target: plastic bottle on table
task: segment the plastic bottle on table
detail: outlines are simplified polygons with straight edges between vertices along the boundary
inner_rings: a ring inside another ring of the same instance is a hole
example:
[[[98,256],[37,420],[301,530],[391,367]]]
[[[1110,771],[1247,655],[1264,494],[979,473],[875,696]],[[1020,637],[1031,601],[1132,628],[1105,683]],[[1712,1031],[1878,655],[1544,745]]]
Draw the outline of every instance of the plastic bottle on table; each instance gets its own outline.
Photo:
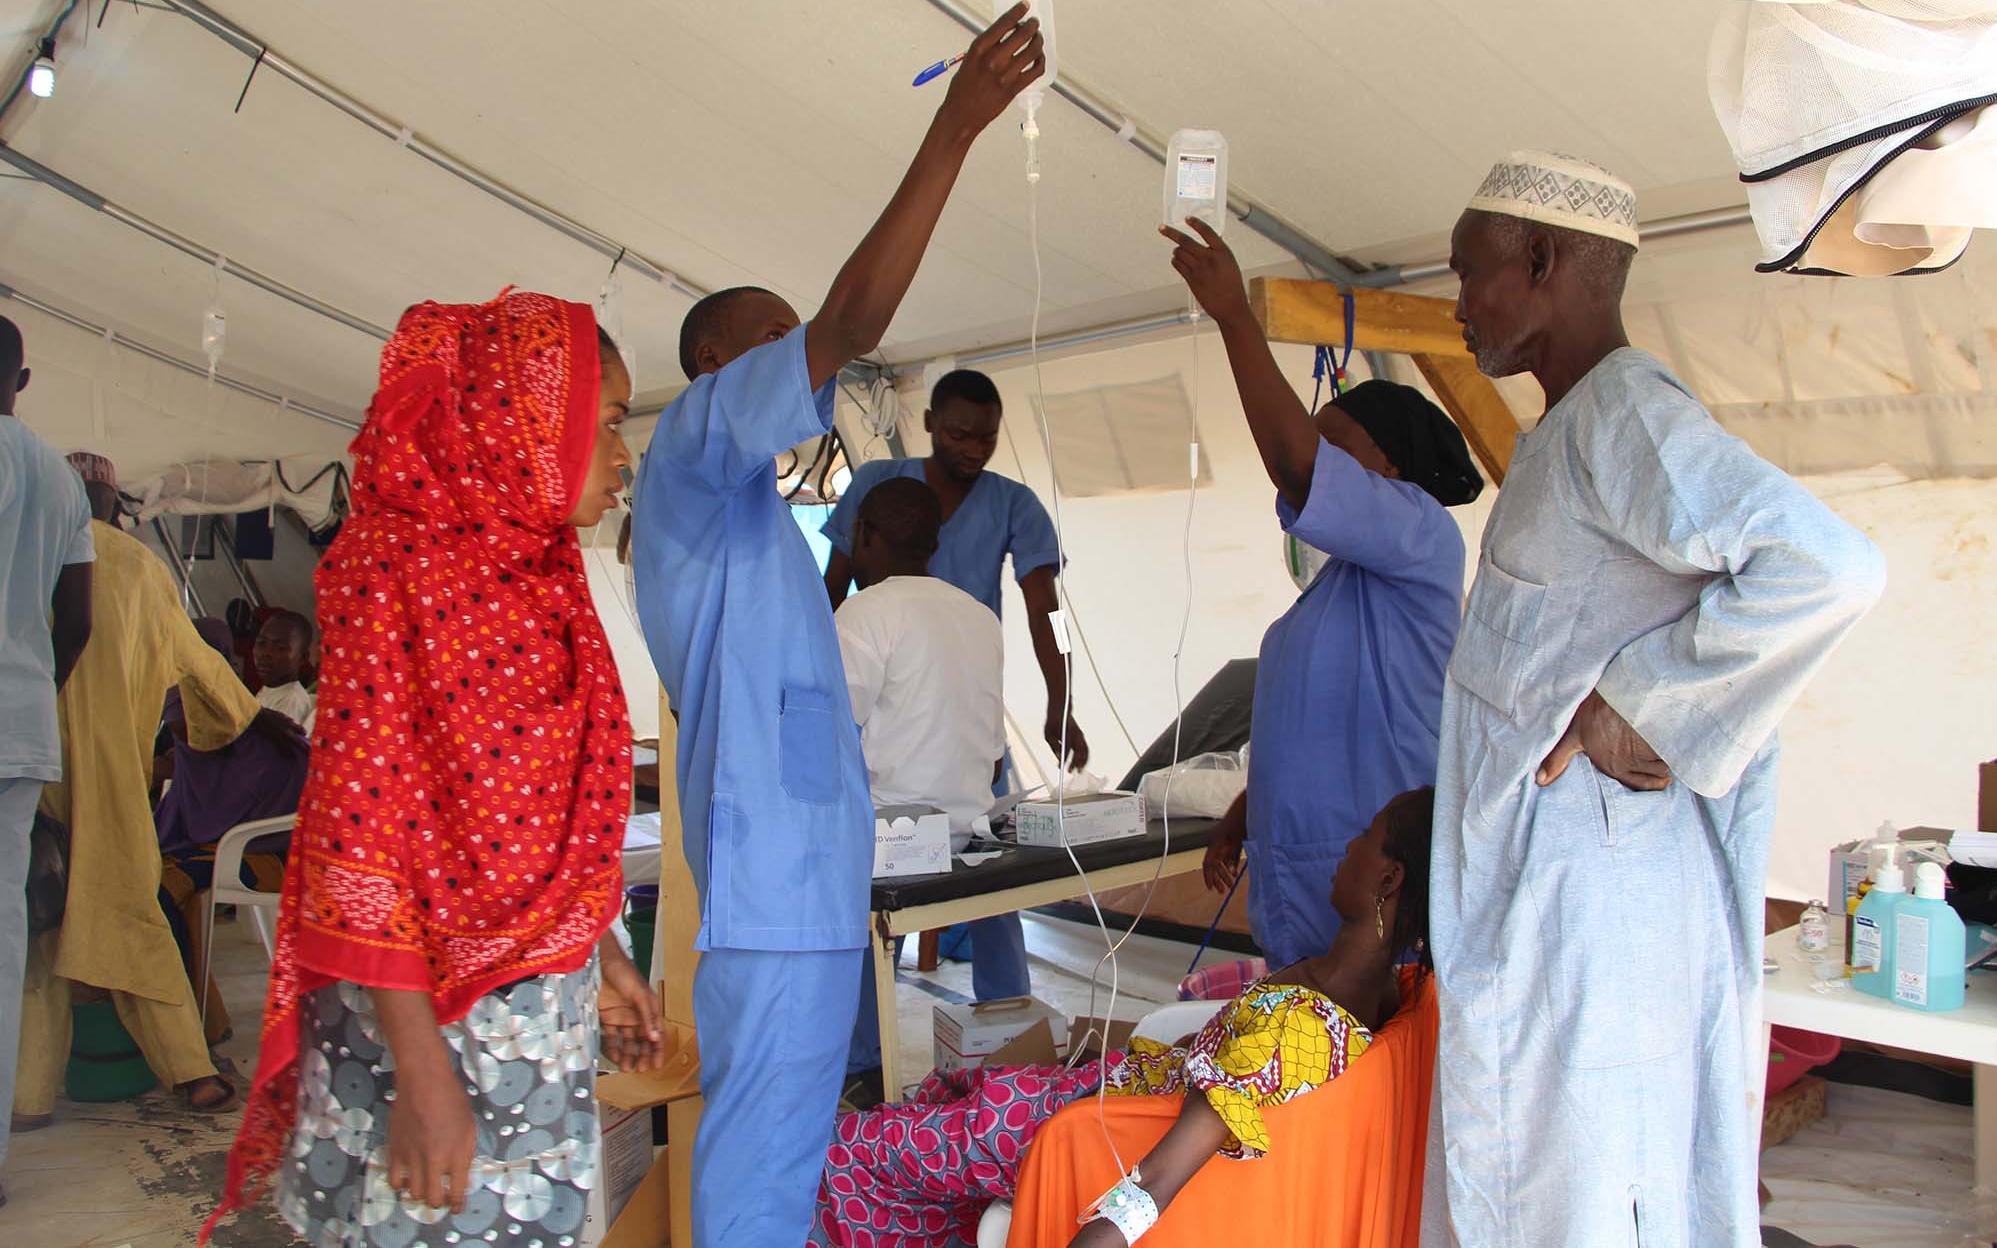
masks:
[[[1798,950],[1807,954],[1821,954],[1827,951],[1829,943],[1828,916],[1821,901],[1811,900],[1799,920]]]
[[[1945,874],[1939,863],[1923,862],[1916,869],[1915,895],[1902,900],[1894,911],[1892,998],[1898,1004],[1929,1011],[1945,1011],[1960,1008],[1964,1002],[1966,938],[1965,923],[1944,900]]]
[[[1889,844],[1867,894],[1854,915],[1854,948],[1851,955],[1854,988],[1883,999],[1891,996],[1895,934],[1894,913],[1906,897],[1904,871],[1898,858],[1897,847]]]

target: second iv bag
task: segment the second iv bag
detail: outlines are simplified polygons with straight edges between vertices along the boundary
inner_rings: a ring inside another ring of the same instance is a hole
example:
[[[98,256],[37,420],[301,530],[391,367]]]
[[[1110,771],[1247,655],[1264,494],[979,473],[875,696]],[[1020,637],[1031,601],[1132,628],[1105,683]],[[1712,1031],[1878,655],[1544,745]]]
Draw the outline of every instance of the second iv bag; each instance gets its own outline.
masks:
[[[1225,233],[1228,165],[1227,144],[1223,135],[1213,130],[1181,129],[1172,136],[1166,152],[1164,192],[1164,223],[1180,228],[1188,217],[1198,216],[1219,233]]]
[[[206,311],[203,322],[202,343],[203,352],[208,362],[209,373],[212,378],[223,355],[226,335],[226,316],[219,304],[212,304]]]

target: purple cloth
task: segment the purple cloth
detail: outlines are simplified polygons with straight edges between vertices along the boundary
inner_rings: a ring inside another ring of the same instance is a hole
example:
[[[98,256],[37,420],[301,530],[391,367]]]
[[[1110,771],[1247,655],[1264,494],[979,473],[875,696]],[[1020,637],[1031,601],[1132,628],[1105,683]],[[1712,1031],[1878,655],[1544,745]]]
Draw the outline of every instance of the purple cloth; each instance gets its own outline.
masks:
[[[172,854],[212,844],[236,824],[296,812],[307,769],[308,754],[304,746],[290,751],[258,730],[248,731],[220,750],[203,753],[176,739],[173,783],[154,813],[162,854]],[[251,852],[282,853],[290,838],[287,833],[259,839],[250,848]],[[178,687],[168,691],[164,722],[180,722],[183,718]]]

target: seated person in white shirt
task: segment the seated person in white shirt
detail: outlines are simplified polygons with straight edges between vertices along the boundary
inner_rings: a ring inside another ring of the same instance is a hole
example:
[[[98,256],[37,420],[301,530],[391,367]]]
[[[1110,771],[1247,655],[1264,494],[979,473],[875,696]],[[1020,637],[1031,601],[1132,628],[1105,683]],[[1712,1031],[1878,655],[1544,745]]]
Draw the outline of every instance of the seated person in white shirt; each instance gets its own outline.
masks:
[[[316,718],[316,696],[301,683],[301,674],[311,651],[314,627],[303,615],[287,610],[281,610],[269,615],[258,634],[253,651],[253,661],[263,686],[256,696],[259,704],[292,720],[310,737]]]
[[[969,839],[972,821],[989,810],[996,770],[1005,750],[1002,631],[998,618],[978,600],[927,572],[942,522],[940,501],[928,485],[918,478],[895,478],[878,483],[864,498],[852,535],[852,567],[861,592],[846,599],[834,615],[854,717],[860,728],[875,806],[918,804],[936,807],[949,815],[954,849]],[[872,968],[863,975],[863,998],[849,1065],[848,1101],[861,1108],[880,1099],[880,1052]],[[971,924],[974,966],[983,927],[1021,922],[1014,913]]]

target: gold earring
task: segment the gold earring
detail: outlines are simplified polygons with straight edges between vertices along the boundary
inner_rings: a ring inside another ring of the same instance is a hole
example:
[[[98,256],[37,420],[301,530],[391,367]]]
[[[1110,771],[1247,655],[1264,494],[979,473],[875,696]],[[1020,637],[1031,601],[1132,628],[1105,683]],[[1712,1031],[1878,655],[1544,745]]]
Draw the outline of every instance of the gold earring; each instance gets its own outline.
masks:
[[[1376,935],[1382,942],[1385,938],[1384,913],[1384,898],[1376,898]]]

